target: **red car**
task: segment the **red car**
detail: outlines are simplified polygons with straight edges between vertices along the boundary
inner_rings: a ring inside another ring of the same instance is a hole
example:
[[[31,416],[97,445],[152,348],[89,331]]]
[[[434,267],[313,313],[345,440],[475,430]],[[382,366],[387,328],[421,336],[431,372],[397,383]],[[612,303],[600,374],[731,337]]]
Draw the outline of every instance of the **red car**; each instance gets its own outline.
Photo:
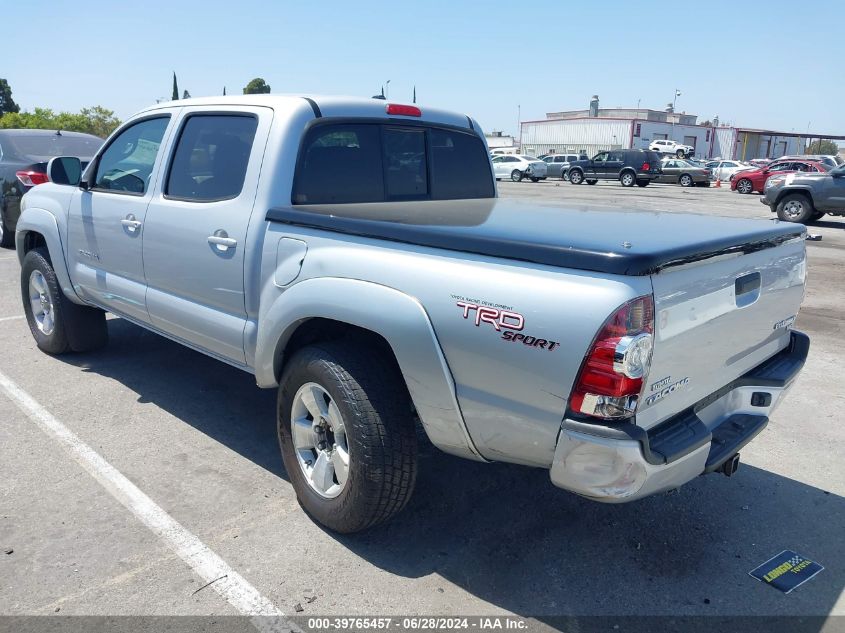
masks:
[[[822,163],[812,160],[791,160],[776,161],[767,166],[752,170],[738,172],[731,177],[730,188],[744,194],[755,192],[763,193],[766,180],[772,175],[797,172],[819,172],[823,173],[828,171],[828,167]]]

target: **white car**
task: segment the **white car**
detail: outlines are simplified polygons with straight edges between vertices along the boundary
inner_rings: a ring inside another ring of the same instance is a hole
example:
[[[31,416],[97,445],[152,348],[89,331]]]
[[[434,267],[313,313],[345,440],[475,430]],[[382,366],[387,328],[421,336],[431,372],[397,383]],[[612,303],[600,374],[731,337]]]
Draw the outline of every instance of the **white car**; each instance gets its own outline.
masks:
[[[519,182],[524,178],[529,178],[533,183],[547,178],[547,166],[543,161],[530,156],[520,155],[500,155],[493,157],[492,161],[496,180],[504,178],[508,178],[515,182]]]
[[[648,148],[649,150],[671,155],[681,158],[694,155],[695,147],[684,145],[672,140],[666,140],[660,139],[652,141]]]
[[[755,165],[735,160],[722,160],[714,164],[708,163],[707,167],[711,169],[711,180],[729,181],[736,174],[744,170],[756,169]]]

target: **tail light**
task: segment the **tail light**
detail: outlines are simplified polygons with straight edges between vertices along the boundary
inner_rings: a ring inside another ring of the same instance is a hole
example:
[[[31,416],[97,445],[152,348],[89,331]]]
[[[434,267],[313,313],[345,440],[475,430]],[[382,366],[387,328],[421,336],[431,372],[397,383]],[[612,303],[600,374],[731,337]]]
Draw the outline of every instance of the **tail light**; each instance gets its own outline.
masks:
[[[21,182],[21,184],[27,187],[31,187],[49,182],[49,179],[46,173],[29,170],[22,171],[17,171],[16,174],[17,179]]]
[[[421,117],[421,111],[418,107],[410,105],[392,104],[387,104],[386,109],[386,113],[389,115],[397,115]]]
[[[651,296],[643,296],[626,303],[608,318],[597,335],[583,363],[568,405],[575,412],[603,419],[617,419],[629,417],[635,413],[642,388],[650,367],[654,324],[654,304]]]
[[[641,171],[648,171],[650,168],[650,163],[646,162],[645,162],[642,164]]]

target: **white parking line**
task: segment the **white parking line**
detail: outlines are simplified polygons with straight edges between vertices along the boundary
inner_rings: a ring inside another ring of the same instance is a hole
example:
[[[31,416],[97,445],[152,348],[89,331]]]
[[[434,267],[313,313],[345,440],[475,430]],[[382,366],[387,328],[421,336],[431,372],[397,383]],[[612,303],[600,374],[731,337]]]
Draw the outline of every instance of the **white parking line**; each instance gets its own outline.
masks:
[[[251,622],[259,631],[278,632],[299,629],[286,619],[280,610],[206,545],[169,515],[149,497],[8,377],[0,371],[0,387],[22,412],[43,431],[56,441],[118,501],[131,512],[186,563],[197,574],[242,615],[251,616]]]
[[[14,316],[0,317],[0,322],[10,321],[13,320],[24,319],[26,315],[16,315]]]

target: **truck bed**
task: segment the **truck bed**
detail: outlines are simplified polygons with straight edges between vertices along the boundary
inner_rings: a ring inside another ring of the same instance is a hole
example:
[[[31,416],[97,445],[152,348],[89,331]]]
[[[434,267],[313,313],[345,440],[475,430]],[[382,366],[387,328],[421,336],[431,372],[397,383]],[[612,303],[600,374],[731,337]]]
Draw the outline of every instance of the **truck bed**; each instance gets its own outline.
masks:
[[[572,269],[631,276],[651,275],[663,269],[728,254],[745,254],[773,247],[804,234],[804,227],[792,224],[697,215],[635,211],[584,210],[544,206],[527,202],[499,199],[408,202],[366,204],[289,206],[271,208],[266,215],[266,220],[297,226],[416,245],[484,255]]]

